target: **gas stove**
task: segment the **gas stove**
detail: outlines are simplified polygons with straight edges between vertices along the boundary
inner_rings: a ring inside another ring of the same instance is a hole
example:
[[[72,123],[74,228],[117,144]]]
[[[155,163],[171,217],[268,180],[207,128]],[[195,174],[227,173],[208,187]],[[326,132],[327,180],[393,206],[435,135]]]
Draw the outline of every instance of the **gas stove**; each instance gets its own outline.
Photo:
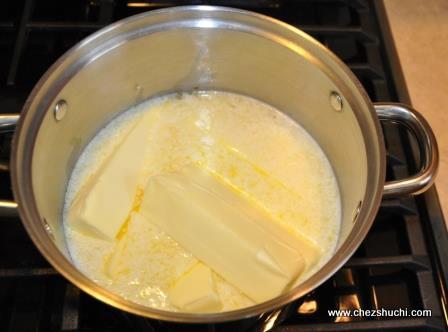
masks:
[[[266,314],[254,324],[194,325],[171,324],[134,316],[100,302],[75,287],[50,266],[31,242],[17,216],[0,210],[0,331],[265,331],[271,329],[280,332],[307,331],[381,331],[398,330],[421,331],[443,331],[447,329],[448,239],[436,192],[433,187],[423,195],[383,200],[373,227],[359,249],[343,268],[325,283],[299,301],[293,303],[282,310]],[[114,21],[145,11],[177,5],[196,4],[223,5],[256,11],[279,19],[295,26],[316,38],[344,61],[359,79],[373,101],[409,101],[381,1],[320,0],[316,1],[256,0],[204,1],[160,0],[144,2],[140,0],[74,0],[56,1],[30,0],[10,1],[0,3],[0,109],[2,113],[19,113],[25,99],[41,75],[60,55],[86,36]],[[387,148],[387,180],[401,178],[413,173],[418,163],[415,143],[406,130],[395,124],[383,124]],[[328,310],[363,309],[400,310],[431,310],[431,317],[331,317]],[[10,135],[3,135],[0,144],[0,199],[12,199],[8,170]]]

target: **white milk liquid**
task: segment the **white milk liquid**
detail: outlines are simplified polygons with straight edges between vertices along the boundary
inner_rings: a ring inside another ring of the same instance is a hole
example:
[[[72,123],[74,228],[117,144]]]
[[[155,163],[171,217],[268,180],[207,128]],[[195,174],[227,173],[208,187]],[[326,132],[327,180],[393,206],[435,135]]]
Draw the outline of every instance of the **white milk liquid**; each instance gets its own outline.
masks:
[[[306,279],[332,256],[338,239],[341,215],[340,197],[336,179],[329,162],[320,147],[304,129],[291,119],[272,107],[254,99],[235,94],[220,92],[209,92],[197,94],[175,94],[146,101],[118,116],[97,134],[82,153],[71,176],[66,196],[64,214],[65,233],[70,254],[74,263],[84,274],[111,291],[137,303],[161,309],[177,311],[166,295],[167,289],[185,272],[198,261],[172,239],[148,223],[129,224],[126,235],[129,239],[119,275],[111,279],[104,270],[105,263],[112,253],[116,244],[77,232],[70,225],[66,216],[72,200],[89,175],[93,173],[142,112],[152,112],[155,124],[149,129],[152,140],[151,154],[145,167],[149,175],[178,169],[187,164],[204,158],[204,154],[213,154],[213,145],[217,141],[224,142],[241,153],[253,164],[289,190],[276,192],[263,192],[245,170],[232,169],[232,180],[239,186],[248,190],[262,203],[269,201],[267,205],[281,215],[285,226],[296,228],[319,245],[323,253],[318,263],[300,276],[296,284]],[[218,275],[214,274],[218,292],[225,311],[253,305],[255,303]],[[293,218],[298,214],[303,218]]]

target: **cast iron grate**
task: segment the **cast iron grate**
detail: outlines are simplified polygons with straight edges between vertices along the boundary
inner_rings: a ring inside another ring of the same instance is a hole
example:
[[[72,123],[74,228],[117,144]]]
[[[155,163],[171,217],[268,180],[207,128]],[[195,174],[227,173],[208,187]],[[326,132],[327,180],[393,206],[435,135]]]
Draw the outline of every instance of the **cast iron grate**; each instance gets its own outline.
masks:
[[[336,53],[352,70],[364,86],[373,101],[394,101],[398,99],[378,24],[378,16],[372,3],[365,0],[352,1],[336,0],[303,1],[261,0],[200,1],[162,0],[146,2],[146,7],[133,7],[130,1],[109,0],[59,1],[24,0],[1,2],[0,7],[0,110],[5,113],[18,113],[27,95],[40,76],[61,54],[87,35],[116,20],[147,10],[185,4],[227,5],[256,11],[278,18],[296,26],[313,36]],[[383,202],[373,228],[353,258],[332,278],[307,296],[304,302],[293,303],[282,316],[283,322],[275,331],[323,331],[380,330],[441,331],[446,328],[440,301],[442,295],[438,282],[447,287],[439,265],[437,249],[441,245],[431,245],[433,236],[424,225],[432,214],[423,203],[413,198],[400,198]],[[140,319],[97,301],[70,284],[49,265],[30,241],[18,218],[0,216],[0,329],[6,331],[121,331],[131,329],[137,331],[199,330],[196,326],[172,326],[160,322]],[[384,127],[388,151],[388,179],[405,176],[413,169],[413,159],[408,136],[393,124]],[[330,318],[326,311],[330,309],[357,309],[371,309],[432,309],[432,318]],[[8,174],[0,168],[0,198],[12,198]],[[5,138],[0,148],[0,160],[8,155],[9,138]],[[220,327],[209,325],[200,330],[217,331]],[[277,319],[275,314],[268,317],[266,326]],[[247,330],[259,330],[259,326]]]

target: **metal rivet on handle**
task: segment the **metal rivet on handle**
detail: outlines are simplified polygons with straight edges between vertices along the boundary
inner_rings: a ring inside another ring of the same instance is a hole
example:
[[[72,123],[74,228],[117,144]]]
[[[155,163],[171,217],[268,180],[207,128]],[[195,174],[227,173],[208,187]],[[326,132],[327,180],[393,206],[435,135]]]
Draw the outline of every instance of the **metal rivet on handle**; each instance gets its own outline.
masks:
[[[330,103],[332,107],[335,111],[340,112],[343,110],[343,100],[342,98],[337,92],[333,91],[330,95]]]
[[[59,100],[56,104],[54,108],[54,117],[56,121],[60,121],[63,119],[67,112],[68,106],[66,101],[64,100]]]

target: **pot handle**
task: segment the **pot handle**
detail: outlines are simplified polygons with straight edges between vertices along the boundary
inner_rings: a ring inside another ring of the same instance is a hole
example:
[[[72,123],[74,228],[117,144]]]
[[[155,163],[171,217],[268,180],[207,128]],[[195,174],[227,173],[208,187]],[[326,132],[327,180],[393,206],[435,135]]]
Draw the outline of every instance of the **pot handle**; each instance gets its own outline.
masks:
[[[400,123],[413,133],[417,140],[420,154],[420,169],[416,174],[404,179],[391,181],[385,183],[383,194],[384,197],[390,197],[410,194],[415,195],[426,191],[433,183],[438,169],[439,161],[439,154],[436,139],[432,130],[427,121],[415,110],[406,105],[395,103],[375,103],[374,106],[378,116],[381,121],[388,121]]]
[[[387,197],[410,194],[418,194],[423,192],[429,188],[434,181],[437,172],[439,161],[439,156],[437,144],[433,131],[425,119],[416,111],[408,106],[397,103],[375,103],[374,106],[380,120],[387,121],[397,122],[406,126],[416,137],[419,145],[421,164],[420,171],[409,178],[387,182],[384,187],[383,196]],[[0,134],[14,131],[19,117],[18,113],[8,115],[0,115]],[[17,216],[17,202],[0,200],[0,215],[7,216]]]
[[[19,118],[19,114],[7,114],[5,115],[0,115],[0,134],[2,134],[14,131]],[[18,206],[16,202],[12,201],[0,200],[0,215],[6,217],[18,217],[17,205]]]
[[[19,114],[3,114],[5,115],[0,115],[0,134],[1,134],[14,131],[19,118]]]

